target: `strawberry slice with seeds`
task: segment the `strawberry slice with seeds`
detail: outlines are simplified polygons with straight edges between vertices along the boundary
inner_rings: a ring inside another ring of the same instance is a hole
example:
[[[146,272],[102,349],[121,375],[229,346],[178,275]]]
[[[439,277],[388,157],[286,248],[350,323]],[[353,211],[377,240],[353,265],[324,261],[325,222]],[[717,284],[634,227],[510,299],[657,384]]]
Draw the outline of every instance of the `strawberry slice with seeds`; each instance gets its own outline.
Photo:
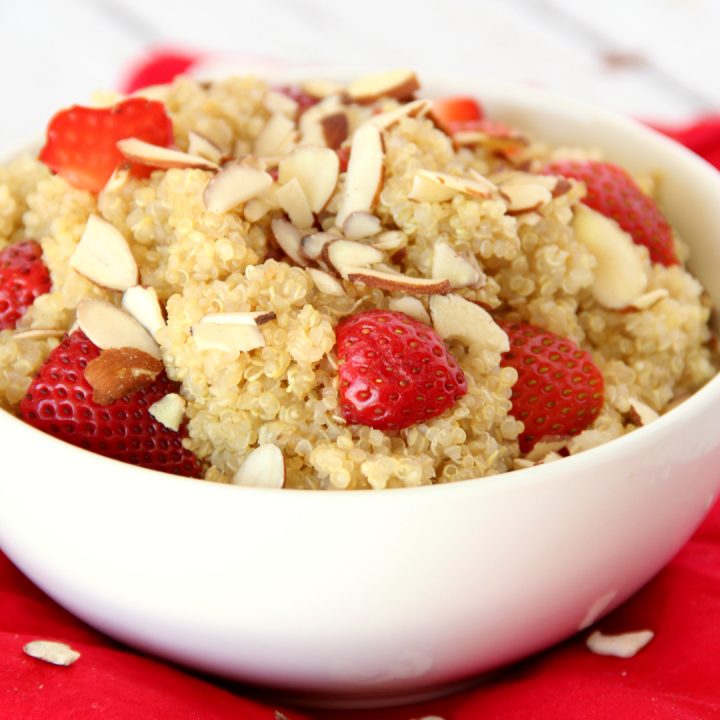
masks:
[[[484,114],[482,107],[474,98],[462,96],[437,99],[433,102],[432,115],[439,126],[449,134],[466,130],[475,129],[478,122],[483,120]]]
[[[76,106],[60,111],[51,120],[48,127],[46,142],[39,155],[40,160],[75,187],[97,193],[103,188],[115,169],[126,161],[116,146],[119,140],[132,137],[165,147],[171,145],[173,140],[172,123],[162,103],[138,97],[128,99],[109,108],[92,108]],[[137,177],[147,177],[152,169],[135,163],[132,167],[132,173]]]
[[[520,451],[527,454],[538,441],[547,436],[574,436],[586,429],[598,416],[604,403],[604,378],[588,352],[582,350],[570,340],[525,323],[501,321],[497,322],[507,334],[510,342],[510,350],[502,355],[501,366],[516,368],[518,379],[512,389],[512,414],[524,423],[525,428],[519,439]]]
[[[101,351],[78,329],[67,337],[48,357],[33,381],[19,408],[21,418],[37,428],[59,439],[110,458],[152,469],[189,477],[201,477],[202,469],[199,460],[181,444],[187,435],[186,428],[182,427],[180,432],[174,432],[157,421],[148,411],[151,406],[170,393],[177,393],[179,384],[171,381],[163,371],[152,384],[107,405],[101,405],[93,401],[93,389],[83,374],[89,362],[99,357]]]
[[[50,291],[51,283],[49,272],[42,259],[42,249],[36,241],[25,241],[7,246],[0,254],[0,331],[15,328],[18,321],[38,297]]]

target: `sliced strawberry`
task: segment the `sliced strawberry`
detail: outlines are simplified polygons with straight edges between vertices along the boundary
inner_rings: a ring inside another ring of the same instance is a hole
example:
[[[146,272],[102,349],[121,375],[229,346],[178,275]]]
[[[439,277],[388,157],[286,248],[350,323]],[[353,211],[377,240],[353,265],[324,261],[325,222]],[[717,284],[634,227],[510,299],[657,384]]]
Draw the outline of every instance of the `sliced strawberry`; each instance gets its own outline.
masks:
[[[583,201],[587,206],[616,221],[623,230],[631,235],[635,243],[647,247],[652,261],[667,266],[679,264],[675,253],[672,229],[653,199],[643,193],[629,174],[622,168],[610,163],[587,161],[566,160],[549,163],[543,168],[543,172],[575,179],[585,182],[587,194]]]
[[[172,123],[162,103],[138,97],[125,100],[112,107],[99,109],[76,106],[61,111],[52,118],[48,127],[46,143],[40,152],[39,159],[75,187],[93,192],[99,192],[117,167],[125,161],[117,146],[118,140],[134,137],[156,145],[169,146],[173,140]],[[138,177],[146,177],[152,170],[142,165],[134,165],[131,172]]]
[[[336,330],[339,367],[339,390],[342,414],[348,423],[364,425],[383,430],[398,430],[440,415],[455,404],[467,391],[467,384],[463,373],[434,330],[402,313],[376,309],[352,315],[341,321]]]
[[[38,297],[50,291],[51,286],[50,275],[42,259],[42,249],[36,241],[25,241],[6,247],[0,254],[0,331],[15,328],[18,321]]]
[[[474,129],[477,122],[483,120],[484,116],[483,109],[477,101],[470,97],[459,96],[438,99],[433,102],[432,114],[439,126],[449,134],[468,129]]]
[[[19,408],[21,417],[31,425],[57,438],[99,454],[121,461],[160,471],[191,477],[201,477],[202,469],[199,460],[181,444],[187,433],[185,427],[176,433],[162,425],[148,411],[149,407],[169,393],[177,393],[179,385],[168,378],[164,372],[150,385],[109,405],[99,405],[92,400],[93,390],[83,374],[88,363],[100,355],[100,351],[79,329],[67,337],[48,357],[33,381]]]
[[[519,377],[512,391],[512,414],[524,423],[525,429],[518,439],[522,453],[528,453],[536,442],[547,436],[574,436],[592,424],[602,410],[604,399],[604,378],[588,352],[582,350],[572,341],[528,324],[498,322],[508,335],[511,349],[503,354],[501,365],[516,368]]]

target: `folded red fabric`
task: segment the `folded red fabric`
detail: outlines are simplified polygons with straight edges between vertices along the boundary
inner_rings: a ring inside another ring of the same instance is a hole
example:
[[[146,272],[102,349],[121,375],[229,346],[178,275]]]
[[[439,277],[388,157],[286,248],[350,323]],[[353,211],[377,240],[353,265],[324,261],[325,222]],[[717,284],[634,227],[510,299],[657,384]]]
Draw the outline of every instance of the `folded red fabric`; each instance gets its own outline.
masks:
[[[435,714],[449,720],[500,718],[504,720],[554,720],[581,717],[585,720],[635,720],[642,718],[702,720],[720,717],[720,509],[718,505],[679,555],[644,589],[592,629],[522,663],[462,694],[419,705],[372,712],[304,712],[281,708],[281,712],[291,720],[313,717],[337,720],[407,720]],[[0,718],[10,720],[80,720],[97,717],[107,720],[167,720],[173,718],[205,720],[277,720],[277,705],[249,698],[225,685],[143,655],[118,644],[82,624],[36,588],[0,554]],[[584,644],[588,634],[597,627],[609,634],[651,629],[656,637],[634,658],[622,659],[592,654]],[[685,128],[660,128],[720,168],[720,117],[707,117]],[[195,56],[174,53],[157,55],[137,67],[125,83],[125,90],[163,82],[189,67]],[[68,668],[49,665],[24,655],[23,644],[35,639],[52,639],[69,643],[82,654],[78,662]]]

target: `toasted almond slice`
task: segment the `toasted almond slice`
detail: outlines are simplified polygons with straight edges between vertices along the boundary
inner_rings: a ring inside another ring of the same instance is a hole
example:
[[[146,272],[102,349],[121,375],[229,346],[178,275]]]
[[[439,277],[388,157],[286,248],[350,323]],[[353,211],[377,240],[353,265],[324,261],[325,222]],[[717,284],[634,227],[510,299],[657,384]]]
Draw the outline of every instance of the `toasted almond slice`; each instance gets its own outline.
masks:
[[[152,167],[164,169],[177,168],[197,168],[205,170],[216,170],[219,166],[205,158],[189,154],[175,149],[159,146],[134,138],[127,138],[117,142],[117,147],[126,159]]]
[[[607,635],[596,629],[587,639],[586,644],[589,650],[595,654],[623,658],[628,658],[633,657],[653,639],[654,633],[649,630],[645,630],[614,635]]]
[[[124,348],[135,348],[144,352],[157,359],[161,358],[160,349],[155,341],[141,324],[133,317],[119,308],[105,301],[92,298],[85,298],[78,303],[77,310],[77,322],[79,329],[83,331],[90,341],[101,349]]]
[[[84,232],[69,261],[70,267],[93,283],[110,289],[123,291],[137,283],[138,275],[138,267],[127,242],[121,233],[110,223],[96,215],[91,215],[88,219]]]
[[[525,184],[515,183],[509,183],[501,186],[500,193],[507,203],[507,214],[514,215],[537,210],[544,205],[551,201],[553,196],[550,190],[540,184],[530,183]]]
[[[275,444],[263,444],[254,449],[246,458],[234,476],[233,483],[240,486],[271,488],[283,488],[285,483],[285,464],[282,452]]]
[[[392,251],[401,249],[407,246],[408,238],[402,231],[386,231],[372,238],[372,245],[379,250],[388,251]]]
[[[114,192],[120,191],[127,183],[130,177],[130,168],[129,163],[124,163],[115,168],[115,169],[106,183],[101,193]]]
[[[258,196],[270,188],[273,183],[272,177],[265,171],[240,163],[235,163],[226,166],[210,179],[203,193],[203,201],[207,210],[214,213],[225,213],[238,205]]]
[[[308,145],[296,148],[290,155],[282,160],[279,165],[279,182],[284,185],[293,178],[297,179],[308,201],[310,208],[313,213],[321,212],[332,196],[337,185],[340,165],[337,154],[332,149]]]
[[[346,112],[339,112],[324,116],[320,119],[320,123],[323,133],[325,145],[333,150],[337,150],[348,137],[349,129],[349,124]]]
[[[311,260],[316,260],[321,257],[324,247],[329,243],[337,239],[337,236],[328,232],[317,232],[303,237],[301,241],[301,251],[304,256]]]
[[[203,135],[194,131],[188,131],[188,154],[194,156],[204,158],[212,163],[220,165],[223,155],[222,150],[214,143],[210,139]]]
[[[322,119],[327,116],[341,112],[345,113],[346,109],[340,101],[340,98],[336,96],[330,96],[305,111],[301,116],[298,123],[301,137],[300,144],[305,145],[325,146],[325,136],[322,127]]]
[[[373,73],[354,80],[346,87],[346,93],[350,100],[359,104],[370,104],[383,97],[390,97],[400,99],[407,99],[420,87],[417,77],[413,71],[405,69],[398,69]]]
[[[632,307],[638,310],[644,310],[650,308],[658,302],[669,297],[670,293],[666,288],[659,288],[645,293],[636,298],[631,304]]]
[[[342,226],[342,232],[348,240],[358,240],[375,236],[382,228],[379,218],[369,213],[360,211],[357,211],[350,214],[346,219]]]
[[[272,90],[268,90],[263,99],[263,105],[270,113],[281,113],[292,118],[296,116],[300,105],[295,100],[284,93]]]
[[[237,312],[215,313],[207,314],[201,319],[201,323],[259,326],[276,319],[276,313],[273,311],[254,311],[250,312]]]
[[[243,352],[248,352],[266,345],[265,338],[256,324],[235,324],[201,322],[191,326],[191,333],[196,346],[200,351],[211,350],[217,350],[234,353]]]
[[[636,398],[630,398],[630,411],[628,414],[628,418],[630,422],[639,427],[647,425],[660,417],[658,413],[653,408]]]
[[[330,80],[318,79],[316,80],[310,80],[306,81],[301,84],[301,90],[316,99],[323,99],[329,96],[339,96],[344,90],[344,85]]]
[[[306,267],[308,263],[305,259],[301,250],[302,233],[292,224],[280,218],[274,218],[271,225],[273,234],[278,244],[285,254],[296,264],[302,267]]]
[[[369,122],[382,130],[390,130],[406,117],[413,118],[418,118],[426,115],[432,110],[432,101],[425,99],[421,99],[403,104],[399,107],[392,110],[375,115],[371,118]]]
[[[68,331],[59,329],[41,328],[31,328],[29,329],[15,331],[12,335],[13,340],[37,340],[64,337]]]
[[[455,338],[466,344],[471,348],[483,349],[501,353],[508,351],[510,346],[507,334],[498,326],[490,315],[482,307],[456,294],[449,294],[445,296],[434,296],[430,298],[430,312],[434,328],[443,339]]]
[[[392,292],[397,291],[416,295],[433,294],[443,294],[450,291],[450,283],[445,279],[429,279],[412,277],[398,273],[394,273],[361,267],[343,267],[343,273],[350,281]]]
[[[80,653],[76,651],[67,644],[53,641],[41,640],[35,640],[24,645],[23,650],[26,654],[32,657],[54,665],[63,666],[70,666],[80,658]]]
[[[150,334],[156,341],[158,331],[166,326],[161,307],[156,292],[154,288],[135,285],[124,292],[121,305],[123,309],[137,320]]]
[[[341,297],[346,295],[343,285],[335,278],[329,274],[321,270],[314,268],[308,268],[308,272],[317,289],[322,293],[328,295]]]
[[[296,227],[303,228],[308,228],[312,226],[314,222],[314,217],[299,181],[296,177],[292,177],[288,182],[278,188],[275,194],[277,200],[281,207],[287,214],[290,220]]]
[[[152,384],[163,370],[163,363],[158,359],[136,348],[130,347],[104,349],[99,356],[88,363],[84,371],[84,377],[93,389],[93,401],[100,405],[109,405],[117,400]]]
[[[167,428],[175,432],[178,432],[185,416],[186,402],[184,398],[178,394],[174,393],[169,393],[148,408],[150,415]]]
[[[480,280],[480,273],[475,266],[459,254],[446,242],[435,242],[433,250],[432,273],[432,278],[446,278],[453,289],[473,285]]]
[[[516,470],[526,469],[534,466],[536,463],[532,461],[525,458],[513,458],[513,468]]]
[[[243,216],[247,221],[252,223],[257,222],[265,216],[271,207],[263,199],[256,197],[257,198],[252,198],[246,202],[243,208]]]
[[[254,153],[259,156],[283,155],[293,149],[297,139],[297,135],[295,123],[283,113],[277,112],[270,118],[254,141]]]
[[[648,280],[644,265],[631,236],[623,231],[614,220],[608,218],[580,203],[574,210],[573,226],[577,239],[587,247],[598,262],[594,270],[594,280],[591,288],[593,295],[599,304],[610,309],[619,309],[630,305],[645,292]]]
[[[351,213],[360,211],[365,212],[371,211],[381,190],[384,177],[384,159],[385,155],[383,138],[379,129],[369,123],[365,123],[358,128],[353,136],[350,157],[343,196],[339,213],[336,218],[337,227],[342,227]]]
[[[429,314],[422,303],[418,298],[410,296],[392,298],[388,303],[389,309],[397,312],[401,312],[416,320],[425,324],[430,325],[431,321]]]
[[[338,239],[326,244],[323,248],[323,257],[330,266],[339,274],[346,278],[344,269],[348,266],[355,267],[363,267],[381,262],[384,258],[383,253],[370,245],[342,239]]]
[[[420,170],[415,173],[411,190],[408,195],[409,199],[424,202],[441,202],[449,200],[459,193],[463,193],[475,198],[484,199],[491,197],[497,190],[497,186],[479,174],[473,178],[468,178],[430,170]]]

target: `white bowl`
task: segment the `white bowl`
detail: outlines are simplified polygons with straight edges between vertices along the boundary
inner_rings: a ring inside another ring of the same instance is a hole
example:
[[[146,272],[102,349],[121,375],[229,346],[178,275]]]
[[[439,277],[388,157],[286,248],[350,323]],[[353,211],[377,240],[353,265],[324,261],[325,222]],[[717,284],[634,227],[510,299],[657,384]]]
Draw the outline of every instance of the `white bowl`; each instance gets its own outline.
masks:
[[[720,459],[720,379],[716,378],[688,401],[650,425],[609,444],[550,465],[451,485],[357,493],[280,491],[224,486],[177,478],[114,462],[64,444],[0,411],[5,464],[0,475],[0,545],[16,564],[54,599],[93,626],[133,646],[204,671],[303,696],[309,702],[380,704],[433,694],[546,647],[582,629],[629,597],[676,553],[706,514],[718,491]],[[525,128],[553,143],[601,146],[609,158],[637,170],[663,171],[663,206],[694,252],[691,267],[720,306],[720,174],[676,144],[631,121],[605,111],[530,89],[457,78],[426,83],[428,94],[475,94],[492,115]]]

